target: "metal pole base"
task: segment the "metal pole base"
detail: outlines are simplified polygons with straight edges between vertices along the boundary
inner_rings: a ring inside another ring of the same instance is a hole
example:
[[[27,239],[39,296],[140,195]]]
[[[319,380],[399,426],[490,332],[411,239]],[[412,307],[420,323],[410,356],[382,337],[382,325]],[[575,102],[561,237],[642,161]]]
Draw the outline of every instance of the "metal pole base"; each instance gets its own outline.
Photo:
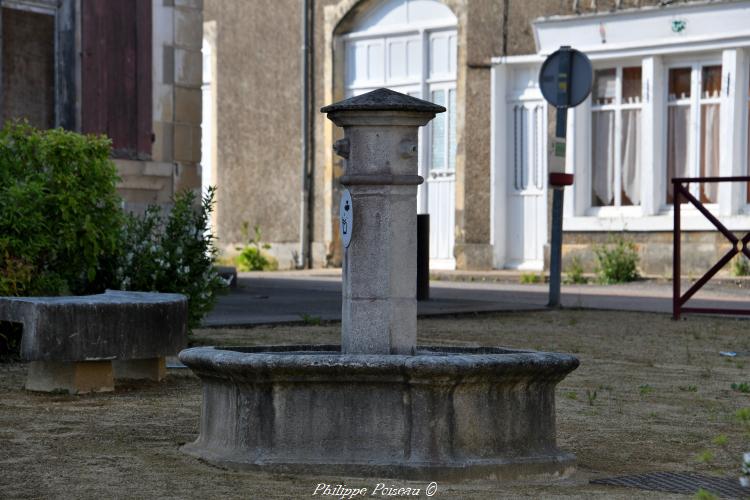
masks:
[[[556,185],[553,189],[552,224],[551,235],[549,293],[549,300],[548,307],[555,308],[560,308],[561,280],[562,225],[563,223],[563,210],[564,190],[562,186],[558,187]]]

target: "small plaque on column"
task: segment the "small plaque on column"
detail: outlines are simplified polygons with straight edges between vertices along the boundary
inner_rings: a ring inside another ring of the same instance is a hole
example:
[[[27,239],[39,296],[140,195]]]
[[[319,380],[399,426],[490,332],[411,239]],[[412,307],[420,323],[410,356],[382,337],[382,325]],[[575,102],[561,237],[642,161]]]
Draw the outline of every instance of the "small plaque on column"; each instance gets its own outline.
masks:
[[[343,189],[340,205],[340,233],[341,239],[345,248],[349,247],[351,240],[353,225],[353,207],[351,195],[348,189]]]

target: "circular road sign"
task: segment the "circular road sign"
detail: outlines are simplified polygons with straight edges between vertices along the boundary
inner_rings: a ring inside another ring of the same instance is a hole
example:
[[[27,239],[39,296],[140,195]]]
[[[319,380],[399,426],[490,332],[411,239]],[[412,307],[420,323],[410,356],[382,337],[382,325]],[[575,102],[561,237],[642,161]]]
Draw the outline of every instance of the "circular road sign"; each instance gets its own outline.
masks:
[[[562,47],[547,57],[541,68],[539,77],[540,89],[545,99],[551,104],[557,107],[574,107],[584,101],[591,91],[593,76],[592,66],[587,56],[580,51],[567,47]]]

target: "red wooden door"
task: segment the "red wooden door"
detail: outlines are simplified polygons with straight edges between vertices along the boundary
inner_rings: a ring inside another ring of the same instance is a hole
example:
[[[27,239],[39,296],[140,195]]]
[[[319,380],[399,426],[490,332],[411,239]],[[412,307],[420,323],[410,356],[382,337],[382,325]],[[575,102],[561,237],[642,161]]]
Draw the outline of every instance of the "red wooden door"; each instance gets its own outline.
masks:
[[[82,63],[82,96],[81,117],[82,131],[86,133],[104,133],[113,140],[113,157],[140,159],[150,159],[152,138],[152,17],[151,0],[81,0]]]

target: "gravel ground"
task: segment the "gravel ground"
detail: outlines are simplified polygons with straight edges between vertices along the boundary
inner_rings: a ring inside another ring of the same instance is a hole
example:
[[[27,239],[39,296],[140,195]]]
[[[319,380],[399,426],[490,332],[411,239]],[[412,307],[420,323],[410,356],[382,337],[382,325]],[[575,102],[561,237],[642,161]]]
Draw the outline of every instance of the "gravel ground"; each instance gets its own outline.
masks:
[[[419,320],[419,336],[421,345],[504,346],[571,352],[580,357],[581,366],[557,387],[558,445],[578,455],[578,471],[569,478],[508,483],[480,482],[453,484],[438,482],[437,498],[672,498],[663,493],[590,485],[591,478],[651,471],[694,471],[708,474],[737,475],[741,453],[750,449],[748,434],[734,416],[738,409],[750,406],[750,394],[731,389],[732,383],[750,382],[749,357],[725,358],[718,351],[750,351],[746,320],[702,317],[674,323],[665,315],[567,310]],[[114,394],[75,396],[28,393],[22,389],[27,365],[20,363],[3,363],[0,372],[0,498],[309,498],[319,482],[373,489],[377,483],[425,488],[424,484],[403,481],[335,477],[291,476],[229,471],[211,466],[180,453],[179,446],[197,437],[201,393],[199,381],[186,370],[172,369],[163,383],[132,383],[118,386]],[[339,324],[198,330],[193,341],[198,344],[242,345],[337,342],[339,335]]]

